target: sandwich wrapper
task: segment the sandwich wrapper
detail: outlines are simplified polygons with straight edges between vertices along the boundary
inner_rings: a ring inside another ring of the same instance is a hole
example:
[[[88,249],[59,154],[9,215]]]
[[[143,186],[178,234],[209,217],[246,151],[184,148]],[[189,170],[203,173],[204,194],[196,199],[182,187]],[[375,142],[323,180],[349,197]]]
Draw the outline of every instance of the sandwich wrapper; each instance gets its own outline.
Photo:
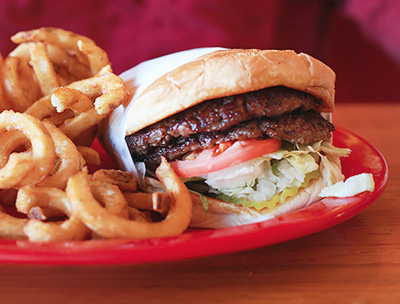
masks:
[[[208,48],[201,48],[184,51],[171,54],[143,62],[119,75],[125,82],[128,90],[133,94],[132,98],[127,106],[122,105],[113,111],[108,120],[107,127],[103,127],[103,144],[109,154],[113,156],[120,168],[135,174],[141,184],[144,181],[145,169],[144,163],[134,163],[132,159],[125,139],[126,133],[126,127],[128,114],[132,105],[141,93],[158,78],[172,70],[199,57],[218,50],[224,50],[224,48],[216,47]]]
[[[212,48],[199,48],[175,53],[143,62],[136,66],[122,73],[120,76],[125,82],[128,90],[132,93],[131,99],[127,105],[122,105],[113,111],[111,115],[107,118],[107,122],[102,124],[101,136],[100,140],[111,157],[116,161],[120,168],[133,173],[138,178],[140,185],[144,185],[146,169],[144,163],[140,162],[134,162],[131,157],[127,144],[125,140],[127,125],[127,118],[132,105],[142,92],[158,78],[182,65],[191,61],[199,57],[218,50],[223,50],[226,48],[214,47]],[[320,198],[327,197],[350,197],[365,191],[373,191],[374,187],[374,182],[372,174],[360,174],[338,184],[330,185],[319,194]],[[252,215],[248,219],[242,218],[236,225],[247,223],[263,221],[275,217],[267,213],[260,215],[256,219]],[[226,214],[226,220],[230,227],[236,219],[230,219],[228,214]],[[330,120],[330,115],[324,113],[326,119]]]

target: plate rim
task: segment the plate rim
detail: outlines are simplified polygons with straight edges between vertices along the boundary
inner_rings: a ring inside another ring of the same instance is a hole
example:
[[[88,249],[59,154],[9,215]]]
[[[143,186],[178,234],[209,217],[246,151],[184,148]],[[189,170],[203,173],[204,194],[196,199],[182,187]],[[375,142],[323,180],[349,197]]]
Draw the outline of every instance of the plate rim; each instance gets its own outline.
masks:
[[[191,229],[179,236],[135,241],[136,240],[107,240],[69,241],[46,243],[33,243],[26,240],[10,240],[0,239],[0,264],[75,265],[104,265],[137,264],[172,261],[211,256],[248,250],[284,242],[319,232],[339,224],[355,216],[372,204],[384,191],[388,180],[389,170],[386,160],[380,151],[365,139],[342,127],[336,125],[334,135],[350,136],[356,138],[358,142],[368,146],[382,162],[382,173],[378,178],[379,183],[372,193],[364,193],[355,197],[355,202],[342,206],[334,207],[324,211],[326,200],[322,200],[307,207],[267,221],[220,229]],[[301,217],[302,213],[313,212],[320,212],[318,222],[311,220],[309,216]],[[274,237],[265,238],[265,231],[271,232]],[[280,236],[272,233],[276,230],[282,234]],[[293,233],[293,225],[299,229]],[[321,224],[321,218],[325,219]],[[239,242],[245,239],[247,242]],[[155,250],[160,254],[154,254]],[[211,244],[213,250],[209,249]]]

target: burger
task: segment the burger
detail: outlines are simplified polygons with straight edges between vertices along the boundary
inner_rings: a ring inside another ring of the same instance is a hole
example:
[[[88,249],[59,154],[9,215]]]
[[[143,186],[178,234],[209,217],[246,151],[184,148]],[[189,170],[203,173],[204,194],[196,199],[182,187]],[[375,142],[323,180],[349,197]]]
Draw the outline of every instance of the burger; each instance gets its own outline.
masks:
[[[178,53],[145,62],[121,75],[131,89],[133,97],[130,103],[116,110],[109,118],[103,128],[102,140],[107,150],[114,155],[120,166],[137,174],[146,187],[157,187],[154,173],[162,158],[166,159],[185,183],[192,194],[193,208],[192,227],[220,228],[262,221],[306,206],[321,199],[320,193],[325,188],[344,180],[344,176],[341,171],[340,158],[349,154],[351,150],[335,148],[331,142],[334,127],[328,116],[334,110],[335,90],[335,73],[325,64],[309,55],[288,50],[231,49],[207,48]]]

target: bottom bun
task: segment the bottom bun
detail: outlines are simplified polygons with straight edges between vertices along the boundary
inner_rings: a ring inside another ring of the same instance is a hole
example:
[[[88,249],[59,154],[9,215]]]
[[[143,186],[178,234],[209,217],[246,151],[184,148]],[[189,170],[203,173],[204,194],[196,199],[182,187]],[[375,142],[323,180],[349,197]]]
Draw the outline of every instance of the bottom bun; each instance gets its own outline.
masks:
[[[195,228],[223,228],[236,226],[264,221],[275,217],[307,206],[320,200],[319,194],[326,185],[321,175],[319,177],[311,181],[308,187],[300,189],[295,196],[287,198],[285,202],[272,209],[265,208],[261,210],[257,210],[253,208],[249,208],[207,197],[208,203],[207,209],[205,208],[199,195],[192,193],[193,211],[192,218],[189,226]]]

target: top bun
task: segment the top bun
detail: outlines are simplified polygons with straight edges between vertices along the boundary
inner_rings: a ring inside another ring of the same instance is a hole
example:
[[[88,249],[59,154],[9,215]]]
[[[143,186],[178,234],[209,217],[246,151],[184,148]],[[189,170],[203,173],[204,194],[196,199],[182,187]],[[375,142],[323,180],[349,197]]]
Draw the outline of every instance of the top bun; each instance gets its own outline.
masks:
[[[330,68],[320,61],[304,53],[296,53],[290,50],[281,51],[273,50],[243,49],[231,49],[218,51],[202,56],[171,71],[156,80],[140,94],[129,110],[126,133],[128,135],[136,132],[161,120],[207,100],[245,93],[275,86],[283,86],[311,94],[323,102],[315,109],[320,112],[332,112],[334,107],[335,83],[335,74]]]

